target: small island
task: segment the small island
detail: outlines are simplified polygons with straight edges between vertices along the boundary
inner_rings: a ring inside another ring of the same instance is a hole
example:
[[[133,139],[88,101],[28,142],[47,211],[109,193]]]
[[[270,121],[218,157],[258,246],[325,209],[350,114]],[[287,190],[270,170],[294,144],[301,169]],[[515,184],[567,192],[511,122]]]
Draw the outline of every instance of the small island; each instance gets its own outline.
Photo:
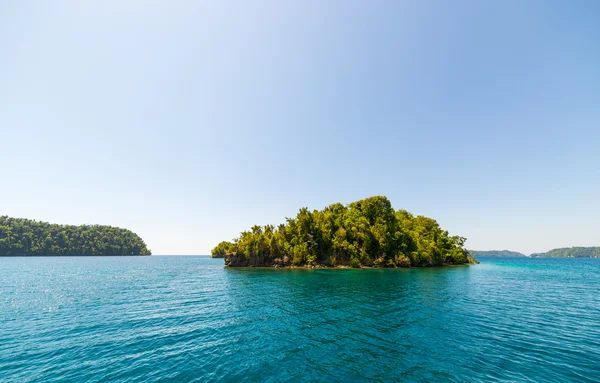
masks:
[[[11,218],[7,216],[0,216],[0,256],[79,256],[152,255],[142,239],[132,231],[116,227],[99,225],[83,225],[79,226],[54,224],[19,218]]]
[[[330,205],[322,210],[310,210],[302,207],[295,218],[287,218],[285,223],[278,226],[253,226],[250,231],[245,231],[231,242],[221,242],[212,251],[212,257],[224,258],[225,265],[231,267],[378,267],[423,267],[470,264],[477,263],[464,247],[466,238],[458,236],[450,236],[448,231],[442,229],[434,219],[422,216],[415,216],[405,210],[394,210],[389,200],[383,196],[375,196],[345,205],[338,203]]]

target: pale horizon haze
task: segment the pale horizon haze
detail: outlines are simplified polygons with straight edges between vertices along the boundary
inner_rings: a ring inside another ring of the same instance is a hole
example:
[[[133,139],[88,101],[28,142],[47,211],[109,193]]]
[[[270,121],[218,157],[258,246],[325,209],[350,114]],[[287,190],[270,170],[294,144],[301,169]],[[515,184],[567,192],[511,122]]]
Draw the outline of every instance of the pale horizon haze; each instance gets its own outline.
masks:
[[[387,195],[395,208],[435,218],[449,233],[466,237],[469,250],[510,249],[528,254],[560,247],[600,245],[600,1],[426,1],[11,1],[0,3],[0,147],[0,215],[67,224],[103,224],[128,228],[141,236],[155,255],[206,254],[221,240],[230,240],[254,224],[279,224],[302,208],[320,209],[334,202],[347,203],[374,195]]]

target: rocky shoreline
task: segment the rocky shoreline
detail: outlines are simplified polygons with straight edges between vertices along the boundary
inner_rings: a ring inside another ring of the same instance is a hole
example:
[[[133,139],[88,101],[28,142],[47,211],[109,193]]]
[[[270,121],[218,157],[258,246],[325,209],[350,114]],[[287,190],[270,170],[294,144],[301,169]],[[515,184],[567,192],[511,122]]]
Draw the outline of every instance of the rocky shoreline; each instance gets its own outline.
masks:
[[[370,268],[392,268],[435,267],[455,266],[466,265],[464,264],[456,264],[452,262],[446,262],[440,265],[429,264],[411,265],[410,260],[406,258],[400,261],[397,266],[387,266],[376,261],[368,265],[362,265],[354,267],[347,263],[342,263],[334,265],[321,264],[317,263],[313,264],[295,265],[291,263],[290,257],[286,256],[280,258],[270,259],[266,257],[252,257],[248,258],[232,254],[224,255],[225,266],[235,268],[253,267],[258,268],[296,268],[313,269],[317,268],[330,269]],[[473,262],[467,264],[480,264],[474,259]]]

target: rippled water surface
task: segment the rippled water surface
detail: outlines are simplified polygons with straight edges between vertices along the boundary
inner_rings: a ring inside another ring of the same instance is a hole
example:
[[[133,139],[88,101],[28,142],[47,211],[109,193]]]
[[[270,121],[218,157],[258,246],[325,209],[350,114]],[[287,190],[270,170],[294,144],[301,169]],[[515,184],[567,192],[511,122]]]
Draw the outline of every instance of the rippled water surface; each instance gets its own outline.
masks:
[[[203,257],[132,257],[0,258],[0,382],[98,382],[103,381],[138,382],[228,381],[233,382],[363,381],[386,382],[481,381],[582,382],[600,381],[600,259],[481,259],[481,265],[449,268],[397,270],[320,270],[224,269],[221,261]]]

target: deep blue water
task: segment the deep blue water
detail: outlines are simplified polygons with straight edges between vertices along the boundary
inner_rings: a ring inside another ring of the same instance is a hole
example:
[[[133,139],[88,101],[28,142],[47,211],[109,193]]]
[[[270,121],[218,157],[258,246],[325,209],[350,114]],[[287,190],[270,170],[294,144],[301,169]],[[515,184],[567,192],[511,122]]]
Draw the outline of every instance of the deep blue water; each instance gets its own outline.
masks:
[[[368,270],[324,270],[224,269],[222,261],[203,257],[152,257],[130,257],[0,258],[0,381],[5,382],[185,382],[189,381],[264,382],[334,381],[413,382],[453,381],[458,382],[600,382],[600,259],[481,259],[481,265],[432,269]]]

